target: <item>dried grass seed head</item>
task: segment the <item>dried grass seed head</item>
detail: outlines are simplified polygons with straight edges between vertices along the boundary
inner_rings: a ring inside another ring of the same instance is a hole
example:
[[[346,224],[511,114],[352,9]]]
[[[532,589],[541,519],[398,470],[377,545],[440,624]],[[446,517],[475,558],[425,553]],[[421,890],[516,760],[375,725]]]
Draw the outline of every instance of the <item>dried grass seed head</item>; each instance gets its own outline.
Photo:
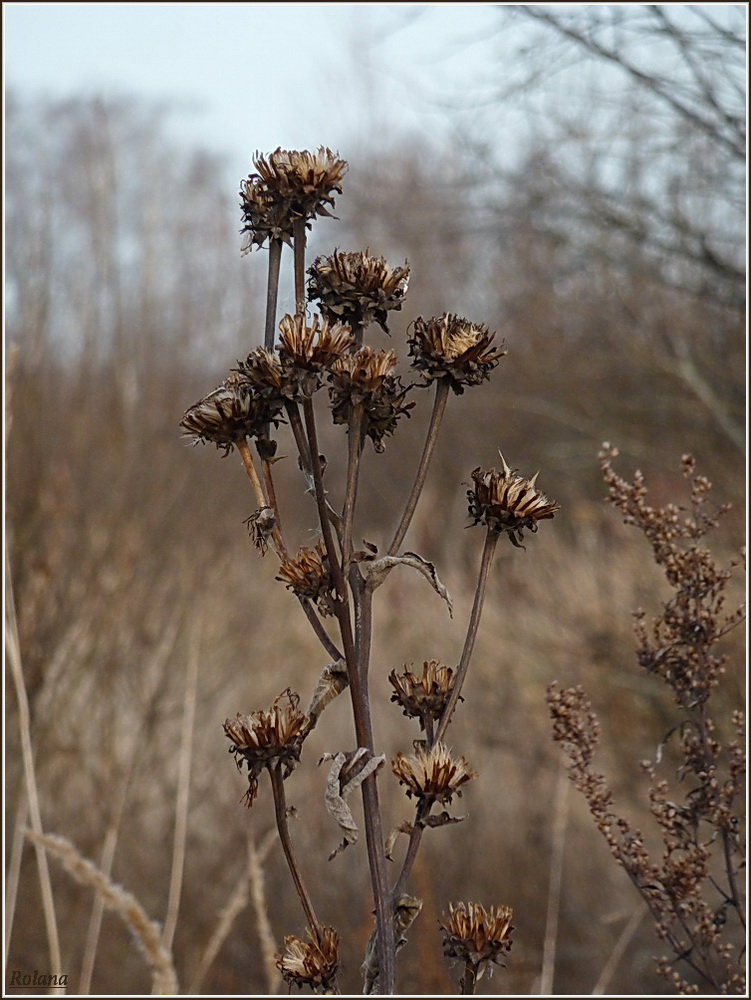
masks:
[[[265,156],[257,153],[254,158],[255,171],[241,185],[240,195],[243,214],[244,253],[255,245],[262,246],[269,236],[290,243],[295,221],[303,219],[307,223],[318,215],[330,215],[328,208],[334,206],[334,193],[341,193],[341,182],[348,165],[328,148],[320,147],[317,152],[277,150]]]
[[[333,992],[339,965],[338,953],[339,935],[332,927],[322,925],[320,937],[314,938],[308,930],[309,941],[305,941],[295,936],[289,936],[284,938],[284,952],[277,958],[276,965],[288,985],[300,988],[308,986],[318,993]]]
[[[524,529],[535,532],[540,520],[552,518],[560,508],[559,503],[551,500],[536,488],[537,474],[528,480],[509,468],[502,456],[503,471],[475,469],[471,475],[475,486],[468,491],[469,514],[474,524],[483,523],[492,531],[507,533],[512,543],[519,548]]]
[[[319,541],[314,548],[301,547],[296,556],[282,562],[276,579],[282,582],[299,597],[312,600],[324,616],[334,614],[335,587],[324,546]]]
[[[477,776],[463,756],[455,760],[448,749],[443,743],[437,742],[430,749],[418,748],[413,755],[398,754],[391,764],[392,770],[399,782],[405,786],[407,796],[417,798],[427,803],[450,803],[454,795],[461,796],[461,789],[468,782]]]
[[[503,905],[486,909],[479,904],[460,902],[456,904],[449,904],[449,913],[440,923],[443,939],[443,952],[445,956],[469,963],[480,973],[480,967],[489,962],[503,964],[501,959],[510,949],[512,944],[511,933],[514,929],[511,923],[513,913],[510,907]]]
[[[408,341],[410,354],[414,359],[412,365],[428,382],[441,378],[448,379],[455,393],[461,394],[466,386],[476,385],[487,379],[492,371],[507,352],[502,343],[500,347],[491,347],[495,335],[485,325],[475,324],[464,318],[449,313],[445,313],[439,317],[426,320],[419,316],[411,325]]]
[[[187,410],[179,423],[186,436],[194,437],[195,442],[211,442],[228,453],[239,442],[248,437],[267,437],[270,424],[279,425],[282,402],[265,397],[256,392],[252,384],[242,373],[232,372],[222,384]]]
[[[406,716],[420,718],[422,730],[426,728],[426,720],[438,720],[442,715],[449,698],[455,682],[455,672],[453,668],[441,664],[436,660],[424,661],[421,677],[415,674],[405,666],[400,675],[394,669],[388,677],[394,691],[390,699],[399,705]]]
[[[372,438],[376,452],[384,451],[383,437],[394,432],[399,417],[410,412],[415,402],[404,402],[411,386],[404,387],[399,376],[395,374],[396,356],[392,350],[375,350],[367,346],[354,353],[339,358],[331,368],[329,375],[332,415],[335,424],[348,423],[356,405],[361,403],[363,416],[361,434]]]
[[[333,255],[318,257],[309,269],[308,295],[310,300],[317,300],[322,314],[333,322],[342,322],[353,328],[365,328],[375,321],[388,334],[387,315],[389,311],[401,309],[408,288],[410,267],[406,260],[404,266],[390,267],[383,257],[371,256],[368,250],[342,253],[336,249]]]
[[[223,725],[225,734],[231,742],[229,752],[235,756],[238,769],[242,769],[243,762],[247,765],[249,785],[245,798],[248,808],[252,805],[257,793],[259,775],[264,767],[280,764],[283,777],[287,777],[297,765],[304,740],[310,729],[308,717],[298,709],[299,696],[288,688],[275,699],[268,711],[258,711],[245,715],[238,713],[234,719],[226,719]]]

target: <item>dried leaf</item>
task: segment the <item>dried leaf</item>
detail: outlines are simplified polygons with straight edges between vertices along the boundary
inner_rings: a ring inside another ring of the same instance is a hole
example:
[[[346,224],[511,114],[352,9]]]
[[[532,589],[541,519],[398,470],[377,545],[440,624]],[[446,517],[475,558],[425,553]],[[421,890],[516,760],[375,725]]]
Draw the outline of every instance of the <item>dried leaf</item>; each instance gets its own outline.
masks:
[[[350,794],[358,788],[367,777],[375,772],[385,761],[385,755],[372,756],[367,748],[359,748],[349,755],[342,752],[334,754],[325,753],[319,762],[332,761],[327,778],[325,796],[325,804],[328,811],[337,822],[344,835],[343,841],[329,856],[330,861],[349,845],[357,842],[359,832],[351,811],[345,800]]]
[[[393,828],[386,840],[385,845],[385,856],[387,860],[393,861],[393,850],[399,835],[402,834],[411,835],[414,827],[408,821],[404,821],[394,828]]]
[[[321,673],[306,713],[310,719],[310,730],[315,726],[325,707],[339,695],[349,684],[345,661],[339,660],[326,666]]]
[[[453,617],[453,608],[450,596],[438,577],[434,565],[417,554],[412,552],[407,552],[400,556],[386,556],[370,561],[364,561],[360,563],[360,569],[366,580],[366,585],[371,592],[381,585],[393,568],[399,565],[408,566],[416,570],[426,577],[435,591],[447,604],[450,616]]]

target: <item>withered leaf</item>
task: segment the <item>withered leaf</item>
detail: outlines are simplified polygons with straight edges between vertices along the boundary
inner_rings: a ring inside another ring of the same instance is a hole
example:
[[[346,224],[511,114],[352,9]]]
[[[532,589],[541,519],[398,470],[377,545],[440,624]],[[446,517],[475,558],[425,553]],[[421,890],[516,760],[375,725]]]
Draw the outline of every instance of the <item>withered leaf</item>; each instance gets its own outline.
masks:
[[[325,753],[319,762],[332,761],[327,779],[324,799],[327,810],[337,822],[345,837],[342,842],[329,856],[330,861],[349,845],[357,842],[359,832],[352,813],[345,799],[361,785],[363,781],[385,763],[385,754],[374,756],[365,748],[359,748],[351,754],[340,752],[335,754]]]

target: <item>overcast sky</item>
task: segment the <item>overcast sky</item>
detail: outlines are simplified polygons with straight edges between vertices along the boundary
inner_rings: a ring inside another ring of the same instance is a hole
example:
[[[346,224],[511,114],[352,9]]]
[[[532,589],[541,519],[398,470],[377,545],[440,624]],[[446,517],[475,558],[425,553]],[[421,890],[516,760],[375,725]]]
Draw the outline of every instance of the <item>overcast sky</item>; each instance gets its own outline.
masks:
[[[181,102],[180,129],[226,155],[233,173],[246,174],[254,151],[327,145],[348,155],[343,145],[375,127],[384,130],[407,128],[429,131],[440,126],[439,99],[465,91],[493,66],[497,12],[492,4],[202,3],[53,3],[4,3],[3,8],[5,85],[23,95],[66,96],[76,92],[128,93]]]

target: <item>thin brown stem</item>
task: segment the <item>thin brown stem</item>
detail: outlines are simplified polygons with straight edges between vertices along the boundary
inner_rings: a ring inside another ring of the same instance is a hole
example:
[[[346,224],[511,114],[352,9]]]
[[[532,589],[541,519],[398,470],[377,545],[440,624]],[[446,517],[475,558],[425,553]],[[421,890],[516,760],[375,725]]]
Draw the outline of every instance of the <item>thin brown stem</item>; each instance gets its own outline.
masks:
[[[242,459],[247,474],[250,480],[259,509],[270,506],[267,500],[262,486],[257,474],[247,439],[237,442],[237,447]],[[274,548],[280,559],[285,558],[286,548],[276,523],[271,534]],[[278,511],[274,510],[275,518]]]
[[[309,621],[321,643],[328,654],[334,662],[344,659],[343,655],[332,641],[325,629],[315,609],[308,598],[304,597],[298,597],[300,603]]]
[[[416,810],[415,819],[410,832],[408,845],[399,875],[391,892],[391,898],[394,903],[406,891],[406,884],[417,856],[424,829],[424,821],[430,812],[431,804],[419,800]]]
[[[436,742],[441,741],[451,720],[452,715],[460,696],[462,687],[465,680],[479,627],[484,602],[489,571],[492,565],[496,547],[500,533],[489,528],[486,535],[476,589],[465,642],[460,662],[458,666],[456,679],[437,729],[435,738]]]
[[[400,547],[409,527],[423,488],[445,410],[449,389],[449,383],[447,379],[441,379],[436,382],[436,389],[433,409],[417,473],[401,519],[388,550],[388,555],[394,555]]]
[[[269,245],[268,276],[264,342],[265,349],[273,352],[275,334],[282,245],[281,239],[271,237]]]
[[[347,566],[352,556],[352,535],[354,511],[357,498],[360,463],[362,452],[362,445],[361,436],[363,416],[363,402],[359,400],[354,403],[349,422],[348,435],[348,461],[346,487],[344,503],[342,514],[343,528],[342,548],[343,552],[343,566]]]
[[[474,995],[477,978],[477,968],[471,961],[467,960],[465,966],[464,972],[460,980],[460,995]]]
[[[395,990],[395,965],[394,904],[389,889],[376,774],[372,774],[363,782],[362,793],[367,845],[376,914],[379,967],[379,984],[381,992],[391,995]],[[373,752],[374,742],[368,685],[368,673],[372,635],[372,591],[367,587],[357,565],[350,566],[349,577],[355,608],[355,646],[357,661],[359,710],[362,717],[366,741],[365,745]],[[354,703],[355,695],[352,691],[353,711],[357,712]]]
[[[280,761],[267,767],[271,781],[274,801],[276,822],[283,851],[307,920],[310,929],[316,941],[320,943],[322,939],[321,928],[309,896],[303,882],[294,852],[289,832],[285,791]]]
[[[261,455],[261,450],[259,446],[259,455],[261,458],[261,463],[266,491],[268,497],[269,505],[274,512],[275,524],[274,528],[275,536],[279,546],[279,556],[283,559],[287,559],[288,555],[286,544],[283,537],[280,512],[271,468],[271,462],[266,458]]]
[[[304,315],[306,310],[305,279],[305,256],[307,235],[306,230],[306,221],[304,217],[295,220],[293,224],[294,268],[295,302],[295,309],[297,314]]]
[[[365,670],[361,671],[353,635],[347,584],[336,551],[334,538],[327,511],[312,400],[306,399],[303,408],[321,529],[337,594],[335,610],[339,623],[348,675],[357,744],[373,753],[374,748],[367,693]],[[376,915],[381,989],[387,994],[393,994],[395,987],[395,952],[393,912],[388,895],[384,845],[375,774],[363,781],[362,792],[367,848]],[[365,589],[360,574],[361,592],[358,596],[361,616],[365,609],[362,599]],[[361,652],[365,650],[363,622],[360,626],[359,643]]]
[[[246,438],[241,441],[237,442],[237,447],[242,459],[247,474],[249,478],[253,489],[256,502],[259,508],[263,508],[268,506],[268,504],[255,468],[251,452]]]

